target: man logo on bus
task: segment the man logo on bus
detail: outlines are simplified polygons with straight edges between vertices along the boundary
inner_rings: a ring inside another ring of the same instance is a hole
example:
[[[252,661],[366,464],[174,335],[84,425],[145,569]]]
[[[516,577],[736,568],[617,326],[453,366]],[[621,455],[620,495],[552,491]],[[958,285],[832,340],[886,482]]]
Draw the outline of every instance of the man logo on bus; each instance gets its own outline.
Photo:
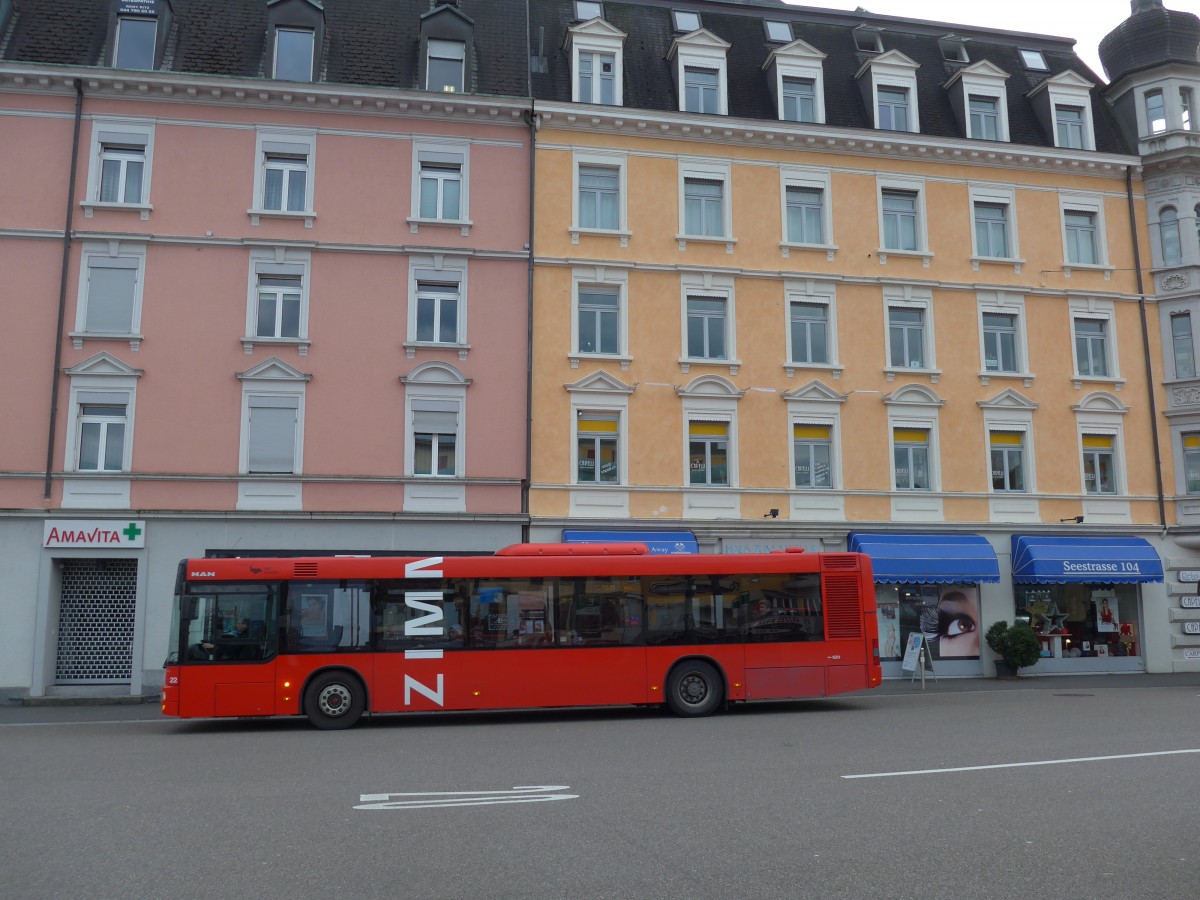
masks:
[[[404,597],[406,607],[424,613],[406,620],[404,627],[405,637],[440,636],[444,634],[444,610],[441,604],[442,595],[440,591],[406,591]],[[439,672],[436,676],[436,687],[432,687],[417,680],[406,673],[404,677],[404,704],[409,707],[414,691],[440,706],[444,706],[444,674]],[[410,579],[429,578],[442,579],[442,557],[432,557],[408,563],[405,567],[405,577]],[[444,653],[440,650],[405,650],[405,659],[441,659]]]

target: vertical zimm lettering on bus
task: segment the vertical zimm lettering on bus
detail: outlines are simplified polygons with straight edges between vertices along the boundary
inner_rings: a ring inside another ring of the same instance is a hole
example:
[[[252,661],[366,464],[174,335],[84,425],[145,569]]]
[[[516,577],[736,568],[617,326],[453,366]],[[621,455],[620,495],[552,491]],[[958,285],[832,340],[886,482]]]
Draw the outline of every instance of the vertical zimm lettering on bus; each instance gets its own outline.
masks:
[[[444,611],[441,603],[442,595],[440,591],[406,591],[404,597],[406,607],[426,613],[405,621],[404,632],[406,637],[441,636],[444,632]],[[417,680],[406,673],[404,677],[404,704],[409,707],[414,690],[439,706],[444,706],[444,675],[439,672],[436,676],[436,687],[432,687]],[[442,579],[442,557],[432,557],[407,563],[405,567],[405,577],[410,579],[429,578]],[[405,651],[405,660],[426,659],[442,659],[442,651],[438,650]]]

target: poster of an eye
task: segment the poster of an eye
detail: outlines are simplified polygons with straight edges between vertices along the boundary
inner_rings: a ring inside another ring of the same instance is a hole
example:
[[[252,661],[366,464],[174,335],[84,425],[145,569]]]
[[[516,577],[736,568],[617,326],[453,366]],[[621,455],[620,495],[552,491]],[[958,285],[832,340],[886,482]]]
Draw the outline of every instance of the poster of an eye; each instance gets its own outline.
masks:
[[[916,630],[922,633],[932,659],[978,659],[980,655],[979,610],[978,586],[973,585],[948,584],[944,585],[907,585],[900,587],[899,630],[903,640]]]

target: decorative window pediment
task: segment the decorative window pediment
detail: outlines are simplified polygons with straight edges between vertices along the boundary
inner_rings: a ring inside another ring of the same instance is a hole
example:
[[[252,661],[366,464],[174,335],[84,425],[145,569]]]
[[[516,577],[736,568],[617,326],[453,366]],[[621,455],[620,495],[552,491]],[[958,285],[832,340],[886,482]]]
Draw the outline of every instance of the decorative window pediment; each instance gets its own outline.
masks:
[[[106,352],[100,352],[78,364],[63,371],[70,377],[87,376],[139,377],[144,374],[144,370],[131,367],[110,354]]]
[[[991,410],[1020,410],[1032,412],[1038,408],[1039,404],[1030,400],[1014,389],[1008,388],[1001,391],[992,397],[985,400],[976,401],[981,408]]]
[[[781,395],[782,399],[789,402],[811,402],[843,404],[849,395],[840,393],[817,380],[813,380]]]
[[[1076,405],[1071,408],[1077,413],[1084,412],[1118,414],[1123,415],[1129,412],[1129,407],[1113,394],[1106,391],[1096,391],[1088,394]]]
[[[278,381],[285,381],[306,382],[312,380],[312,375],[304,373],[282,361],[275,356],[245,371],[237,373],[237,377],[241,380]]]
[[[747,392],[737,388],[732,382],[722,376],[706,375],[694,379],[684,386],[676,386],[675,390],[678,396],[691,399],[698,398],[726,398],[739,399]]]
[[[564,385],[566,390],[573,393],[580,392],[596,392],[628,395],[633,393],[635,388],[626,384],[608,373],[601,371],[591,374],[573,383]]]
[[[927,387],[921,385],[909,384],[900,387],[889,394],[885,395],[882,399],[885,404],[891,406],[907,406],[940,407],[946,403],[934,391]]]
[[[417,366],[406,375],[399,377],[402,384],[435,384],[444,385],[467,386],[471,385],[471,379],[467,378],[455,367],[442,362],[432,361]]]

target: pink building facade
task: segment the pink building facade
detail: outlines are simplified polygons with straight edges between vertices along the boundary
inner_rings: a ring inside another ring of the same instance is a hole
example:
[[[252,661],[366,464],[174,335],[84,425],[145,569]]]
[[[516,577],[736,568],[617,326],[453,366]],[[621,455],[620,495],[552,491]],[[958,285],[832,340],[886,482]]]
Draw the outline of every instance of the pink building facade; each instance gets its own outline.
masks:
[[[398,88],[0,61],[0,146],[14,173],[0,205],[0,348],[9,376],[5,428],[0,434],[1,611],[10,625],[0,637],[0,683],[37,696],[69,685],[116,685],[138,695],[159,687],[177,565],[182,557],[252,552],[486,552],[522,539],[525,501],[530,209],[528,102],[500,95]],[[291,0],[294,15],[318,6]],[[158,3],[160,32],[169,22]]]

